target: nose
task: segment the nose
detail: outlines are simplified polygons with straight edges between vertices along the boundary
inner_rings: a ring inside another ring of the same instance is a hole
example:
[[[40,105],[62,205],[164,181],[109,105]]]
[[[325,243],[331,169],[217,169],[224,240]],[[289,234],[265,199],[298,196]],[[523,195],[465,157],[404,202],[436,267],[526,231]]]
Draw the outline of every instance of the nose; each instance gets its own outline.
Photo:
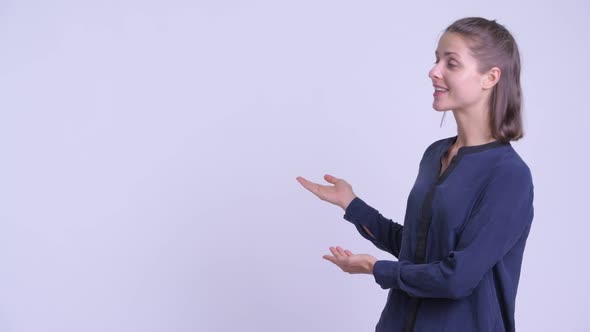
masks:
[[[429,75],[428,75],[431,80],[440,79],[441,77],[441,75],[438,64],[435,64],[433,68],[430,70]]]

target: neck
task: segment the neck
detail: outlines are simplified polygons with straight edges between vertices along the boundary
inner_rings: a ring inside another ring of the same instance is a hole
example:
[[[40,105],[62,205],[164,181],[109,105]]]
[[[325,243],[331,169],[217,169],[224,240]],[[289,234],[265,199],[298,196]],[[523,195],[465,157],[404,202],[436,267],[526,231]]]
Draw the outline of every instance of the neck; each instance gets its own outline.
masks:
[[[458,135],[455,145],[457,149],[464,146],[474,146],[489,143],[495,141],[495,140],[492,136],[489,124],[489,110],[481,106],[480,108],[467,111],[463,110],[452,110],[457,124]]]

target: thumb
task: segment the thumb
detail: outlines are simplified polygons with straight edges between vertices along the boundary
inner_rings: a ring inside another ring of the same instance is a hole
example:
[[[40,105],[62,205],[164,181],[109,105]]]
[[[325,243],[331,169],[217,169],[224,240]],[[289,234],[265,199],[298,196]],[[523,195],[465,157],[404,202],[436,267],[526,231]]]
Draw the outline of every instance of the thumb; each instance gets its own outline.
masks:
[[[324,177],[325,180],[330,183],[334,184],[338,181],[340,180],[340,179],[328,174],[327,173]]]
[[[333,259],[335,258],[329,255],[325,255],[323,256],[322,257],[322,258],[331,262],[335,264],[336,264],[335,260]]]

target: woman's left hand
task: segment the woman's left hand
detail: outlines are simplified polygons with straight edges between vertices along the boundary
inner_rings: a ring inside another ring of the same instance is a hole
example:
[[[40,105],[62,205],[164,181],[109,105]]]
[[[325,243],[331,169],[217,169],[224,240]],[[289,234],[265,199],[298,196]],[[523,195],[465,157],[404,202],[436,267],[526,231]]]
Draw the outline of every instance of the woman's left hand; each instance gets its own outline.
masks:
[[[329,255],[324,255],[323,258],[333,263],[342,269],[342,271],[347,272],[351,274],[358,274],[362,273],[367,274],[373,274],[373,267],[377,259],[371,255],[365,254],[354,254],[348,250],[345,250],[340,247],[329,247],[330,251],[332,252],[333,256]]]

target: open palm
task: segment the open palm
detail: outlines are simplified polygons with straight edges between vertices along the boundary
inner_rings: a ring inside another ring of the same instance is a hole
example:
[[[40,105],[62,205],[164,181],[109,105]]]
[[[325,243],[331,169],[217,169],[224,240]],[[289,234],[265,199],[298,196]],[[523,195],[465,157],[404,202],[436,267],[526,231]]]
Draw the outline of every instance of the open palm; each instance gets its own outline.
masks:
[[[342,271],[347,272],[351,274],[357,274],[361,273],[368,274],[373,274],[373,268],[376,258],[370,255],[366,254],[354,254],[348,250],[343,249],[340,247],[329,247],[330,251],[332,252],[333,256],[329,255],[324,255],[323,258],[333,263],[339,267]]]
[[[302,177],[297,177],[298,182],[304,187],[322,200],[326,201],[341,207],[345,210],[348,205],[356,196],[353,191],[352,187],[349,183],[342,179],[337,178],[331,175],[326,174],[324,177],[325,180],[334,185],[323,185],[309,181]]]

